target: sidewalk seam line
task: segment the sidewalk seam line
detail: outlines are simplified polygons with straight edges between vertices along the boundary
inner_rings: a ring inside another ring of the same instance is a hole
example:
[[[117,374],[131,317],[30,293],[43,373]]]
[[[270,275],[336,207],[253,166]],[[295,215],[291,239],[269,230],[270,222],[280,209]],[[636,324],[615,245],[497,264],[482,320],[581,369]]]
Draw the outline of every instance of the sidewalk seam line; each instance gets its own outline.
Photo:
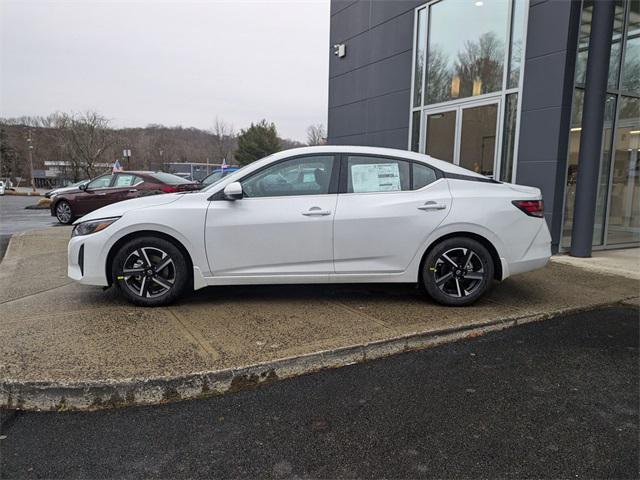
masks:
[[[215,360],[220,359],[220,353],[215,349],[207,342],[189,328],[187,326],[181,318],[168,306],[167,310],[171,315],[179,324],[184,331],[210,356]]]

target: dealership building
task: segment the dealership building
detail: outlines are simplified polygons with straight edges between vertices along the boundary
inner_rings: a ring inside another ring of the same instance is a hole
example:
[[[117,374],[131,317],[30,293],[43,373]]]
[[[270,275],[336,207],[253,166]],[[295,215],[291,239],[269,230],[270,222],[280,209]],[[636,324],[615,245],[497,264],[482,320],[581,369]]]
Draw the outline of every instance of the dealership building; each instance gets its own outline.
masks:
[[[640,146],[640,0],[421,0],[331,0],[328,142],[332,144],[384,146],[421,152],[500,180],[540,187],[545,201],[545,216],[551,231],[554,251],[568,251],[579,256],[589,256],[592,250],[640,246],[639,150]]]

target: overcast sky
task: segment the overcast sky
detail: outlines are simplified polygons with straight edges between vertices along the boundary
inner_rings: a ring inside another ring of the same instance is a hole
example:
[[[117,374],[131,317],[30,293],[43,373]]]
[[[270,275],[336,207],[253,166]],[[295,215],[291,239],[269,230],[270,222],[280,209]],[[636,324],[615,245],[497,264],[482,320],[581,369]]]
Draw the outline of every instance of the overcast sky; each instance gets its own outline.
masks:
[[[252,1],[246,0],[216,1],[124,1],[102,0],[64,1],[0,0],[0,116],[44,115],[57,111],[96,110],[112,120],[114,127],[143,126],[152,123],[210,128],[216,116],[232,124],[238,130],[264,118],[276,123],[281,136],[304,141],[307,125],[320,122],[326,125],[329,46],[329,0]]]

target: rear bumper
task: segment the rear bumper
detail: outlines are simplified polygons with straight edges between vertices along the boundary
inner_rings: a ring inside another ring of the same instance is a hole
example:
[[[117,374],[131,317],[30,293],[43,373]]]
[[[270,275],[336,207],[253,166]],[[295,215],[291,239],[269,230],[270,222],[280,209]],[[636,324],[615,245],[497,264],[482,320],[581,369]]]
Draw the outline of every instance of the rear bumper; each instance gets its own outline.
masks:
[[[503,272],[503,280],[509,276],[535,270],[544,267],[548,263],[551,256],[551,237],[546,222],[543,221],[541,226],[533,240],[524,254],[521,258],[515,261],[503,262],[503,271],[506,263],[506,271]]]

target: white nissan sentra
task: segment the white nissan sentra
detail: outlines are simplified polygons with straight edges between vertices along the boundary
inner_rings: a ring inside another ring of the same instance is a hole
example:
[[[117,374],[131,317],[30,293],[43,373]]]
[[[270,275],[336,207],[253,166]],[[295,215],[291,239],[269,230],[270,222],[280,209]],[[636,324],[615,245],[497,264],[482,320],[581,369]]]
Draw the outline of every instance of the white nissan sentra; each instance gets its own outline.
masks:
[[[550,236],[543,214],[543,204],[539,188],[501,183],[454,165],[421,154],[385,148],[345,146],[321,146],[287,150],[256,161],[200,191],[169,194],[138,198],[106,206],[76,221],[68,248],[68,275],[82,284],[104,286],[115,284],[126,298],[137,305],[156,306],[170,303],[189,290],[213,285],[389,282],[418,283],[434,301],[447,305],[469,305],[487,292],[494,280],[543,267],[550,257]]]

